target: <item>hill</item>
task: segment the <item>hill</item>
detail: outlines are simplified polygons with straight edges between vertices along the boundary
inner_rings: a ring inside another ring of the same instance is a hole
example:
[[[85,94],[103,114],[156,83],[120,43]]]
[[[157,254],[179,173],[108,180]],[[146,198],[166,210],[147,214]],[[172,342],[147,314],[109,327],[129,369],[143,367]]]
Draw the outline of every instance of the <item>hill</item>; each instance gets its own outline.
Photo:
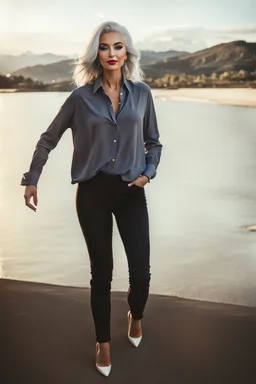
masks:
[[[165,59],[149,66],[144,66],[143,69],[148,77],[157,78],[161,77],[166,74],[179,74],[183,73],[193,75],[201,74],[210,75],[214,72],[219,73],[232,70],[234,71],[238,71],[242,69],[249,72],[252,72],[256,70],[256,43],[248,43],[244,41],[236,41],[222,44],[190,54],[172,58]]]
[[[52,83],[53,81],[57,82],[68,81],[71,79],[71,73],[73,66],[72,67],[73,60],[64,60],[56,63],[45,65],[39,65],[22,68],[13,72],[12,75],[17,76],[22,76],[26,78],[32,78],[33,80],[42,81],[46,83]],[[180,52],[171,50],[171,51],[162,52],[148,51],[141,51],[141,61],[142,65],[150,65],[155,63],[161,60],[172,57],[177,57],[181,55],[187,54],[187,52]]]
[[[166,74],[180,74],[184,73],[190,75],[197,75],[204,74],[208,76],[215,72],[219,74],[228,71],[238,71],[243,70],[248,72],[252,72],[256,71],[256,43],[248,43],[244,41],[235,41],[233,42],[220,44],[191,54],[182,52],[170,51],[165,52],[141,51],[141,59],[142,67],[147,78],[160,78]],[[23,68],[14,72],[13,75],[23,76],[27,78],[48,83],[66,81],[70,81],[72,69],[72,60],[65,60],[56,63]]]
[[[162,52],[150,51],[143,51],[145,50],[141,51],[140,50],[141,56],[140,62],[142,66],[146,66],[154,64],[162,60],[164,60],[170,58],[176,57],[189,54],[188,52],[184,52],[171,50]]]
[[[26,78],[32,78],[33,80],[40,81],[47,83],[67,81],[71,80],[73,65],[72,67],[73,60],[65,60],[56,63],[45,65],[35,65],[37,66],[23,68],[12,73],[12,75],[17,76],[22,76]]]
[[[50,53],[41,54],[39,55],[29,51],[17,56],[13,55],[0,55],[0,73],[11,73],[21,68],[29,66],[34,66],[40,64],[45,65],[58,62],[69,58],[66,56],[55,55]]]

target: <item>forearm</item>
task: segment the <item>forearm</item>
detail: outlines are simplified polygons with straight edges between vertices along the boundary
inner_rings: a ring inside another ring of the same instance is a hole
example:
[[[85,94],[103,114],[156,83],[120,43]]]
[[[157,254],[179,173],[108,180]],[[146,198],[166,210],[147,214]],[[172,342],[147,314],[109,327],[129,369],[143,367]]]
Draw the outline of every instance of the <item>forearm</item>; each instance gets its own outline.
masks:
[[[46,149],[40,145],[37,145],[36,149],[34,152],[32,160],[30,166],[29,171],[24,173],[22,177],[21,184],[22,185],[24,186],[29,185],[33,185],[37,187],[38,181],[42,172],[43,167],[47,161],[49,154],[49,150]]]
[[[154,178],[156,175],[156,171],[160,161],[162,149],[162,145],[158,139],[153,143],[152,141],[146,148],[147,150],[145,155],[146,165],[145,172],[144,170],[143,175],[148,176],[149,180]]]
[[[30,166],[29,172],[24,173],[21,181],[21,185],[32,185],[37,186],[38,181],[40,176],[42,172],[43,167],[47,161],[50,151],[54,149],[59,141],[61,137],[67,128],[71,126],[75,108],[74,103],[74,91],[66,100],[53,120],[48,128],[41,136],[38,142],[35,150],[33,156]]]
[[[145,153],[145,157],[146,167],[143,173],[146,176],[150,179],[154,178],[156,176],[156,172],[158,165],[160,161],[162,149],[162,145],[159,140],[159,134],[158,127],[154,105],[153,99],[150,89],[148,95],[147,107],[144,118],[144,137]]]

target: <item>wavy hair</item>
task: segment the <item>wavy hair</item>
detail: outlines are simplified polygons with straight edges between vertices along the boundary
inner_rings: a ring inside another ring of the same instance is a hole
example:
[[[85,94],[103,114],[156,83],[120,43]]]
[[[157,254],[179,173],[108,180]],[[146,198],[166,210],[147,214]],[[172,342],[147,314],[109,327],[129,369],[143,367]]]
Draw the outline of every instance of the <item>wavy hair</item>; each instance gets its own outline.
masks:
[[[73,71],[73,80],[77,87],[94,82],[97,77],[102,74],[102,68],[97,61],[99,45],[100,38],[103,33],[113,32],[117,32],[121,34],[123,38],[127,54],[127,59],[122,68],[125,77],[135,83],[136,82],[142,81],[144,74],[140,67],[140,52],[134,47],[131,36],[126,27],[112,21],[110,22],[105,22],[98,26],[94,31],[83,55],[73,63],[75,67]]]

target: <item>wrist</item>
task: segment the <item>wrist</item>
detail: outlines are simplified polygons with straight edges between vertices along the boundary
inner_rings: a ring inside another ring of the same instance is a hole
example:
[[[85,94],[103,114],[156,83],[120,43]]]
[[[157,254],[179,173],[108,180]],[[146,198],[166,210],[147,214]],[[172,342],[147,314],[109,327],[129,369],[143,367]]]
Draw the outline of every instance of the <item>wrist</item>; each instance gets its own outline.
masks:
[[[145,178],[149,184],[150,180],[149,177],[145,175],[141,175],[141,177]]]

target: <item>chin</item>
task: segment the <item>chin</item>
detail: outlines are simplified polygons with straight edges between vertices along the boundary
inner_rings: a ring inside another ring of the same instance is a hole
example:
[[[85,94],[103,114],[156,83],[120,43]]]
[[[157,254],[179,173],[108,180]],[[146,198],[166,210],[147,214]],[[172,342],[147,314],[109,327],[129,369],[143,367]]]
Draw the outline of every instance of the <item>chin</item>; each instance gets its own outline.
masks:
[[[102,68],[109,71],[120,70],[121,70],[122,67],[120,66],[116,66],[118,65],[113,66],[109,65],[110,66],[104,67]]]

